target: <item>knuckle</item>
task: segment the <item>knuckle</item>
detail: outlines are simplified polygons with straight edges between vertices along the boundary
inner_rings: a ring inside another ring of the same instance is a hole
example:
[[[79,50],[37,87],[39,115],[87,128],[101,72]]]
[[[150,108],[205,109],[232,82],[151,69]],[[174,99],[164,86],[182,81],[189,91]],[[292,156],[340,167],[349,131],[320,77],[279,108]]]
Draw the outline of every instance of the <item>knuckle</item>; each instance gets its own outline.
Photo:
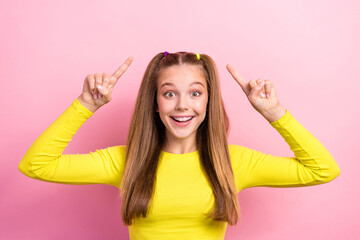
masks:
[[[87,81],[91,89],[92,89],[94,84],[95,80],[94,78],[88,78]]]
[[[101,83],[102,82],[102,78],[101,77],[97,77],[95,78],[96,82],[97,83]]]
[[[251,102],[256,100],[253,94],[252,94],[248,96],[248,100]]]

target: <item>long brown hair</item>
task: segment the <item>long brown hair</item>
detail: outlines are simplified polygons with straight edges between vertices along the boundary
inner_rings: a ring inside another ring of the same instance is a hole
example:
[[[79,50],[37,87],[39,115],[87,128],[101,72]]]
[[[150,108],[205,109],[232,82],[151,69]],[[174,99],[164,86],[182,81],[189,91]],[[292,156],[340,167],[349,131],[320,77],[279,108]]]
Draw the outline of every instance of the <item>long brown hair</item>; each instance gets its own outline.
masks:
[[[165,57],[163,52],[157,54],[150,62],[147,67],[142,80],[133,114],[127,139],[125,167],[120,189],[123,196],[122,201],[121,213],[124,224],[131,225],[133,217],[146,217],[149,204],[153,195],[158,161],[164,143],[165,127],[156,111],[157,103],[156,99],[158,74],[161,69],[177,64],[184,64],[201,65],[207,83],[208,97],[207,114],[197,131],[196,142],[202,165],[206,173],[212,188],[215,200],[214,206],[206,216],[218,221],[226,221],[231,225],[235,225],[240,214],[237,195],[227,142],[227,136],[229,129],[229,121],[226,113],[221,95],[218,74],[215,63],[210,56],[201,53],[199,60],[194,53],[186,52],[169,53]]]

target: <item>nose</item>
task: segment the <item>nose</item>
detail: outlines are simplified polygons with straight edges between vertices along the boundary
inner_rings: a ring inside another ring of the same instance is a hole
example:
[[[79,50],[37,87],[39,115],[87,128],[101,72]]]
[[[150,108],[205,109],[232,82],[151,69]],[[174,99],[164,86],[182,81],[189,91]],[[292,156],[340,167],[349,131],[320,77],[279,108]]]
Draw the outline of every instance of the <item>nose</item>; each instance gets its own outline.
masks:
[[[180,95],[180,96],[177,103],[176,108],[176,110],[188,110],[188,98],[187,100],[186,96]]]

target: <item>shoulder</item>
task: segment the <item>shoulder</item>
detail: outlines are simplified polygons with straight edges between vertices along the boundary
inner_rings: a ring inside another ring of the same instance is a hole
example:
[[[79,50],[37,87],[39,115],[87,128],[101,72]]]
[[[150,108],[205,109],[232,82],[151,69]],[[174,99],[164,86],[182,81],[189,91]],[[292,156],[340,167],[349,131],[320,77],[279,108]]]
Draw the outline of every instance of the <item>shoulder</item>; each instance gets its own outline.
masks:
[[[105,155],[109,157],[114,161],[112,162],[116,162],[120,163],[121,166],[119,167],[123,167],[125,161],[126,155],[126,146],[124,145],[118,145],[109,147],[106,148],[101,150],[103,155]]]
[[[245,153],[247,148],[243,146],[234,144],[230,144],[232,145],[228,145],[230,160],[232,164],[232,165],[237,167],[240,163],[240,159],[242,159]]]
[[[126,145],[117,145],[115,146],[107,147],[106,150],[115,155],[124,156],[125,156],[126,152]]]
[[[234,144],[230,144],[229,146],[228,144],[228,148],[229,150],[230,156],[233,156],[238,154],[242,154],[247,148],[243,146]]]

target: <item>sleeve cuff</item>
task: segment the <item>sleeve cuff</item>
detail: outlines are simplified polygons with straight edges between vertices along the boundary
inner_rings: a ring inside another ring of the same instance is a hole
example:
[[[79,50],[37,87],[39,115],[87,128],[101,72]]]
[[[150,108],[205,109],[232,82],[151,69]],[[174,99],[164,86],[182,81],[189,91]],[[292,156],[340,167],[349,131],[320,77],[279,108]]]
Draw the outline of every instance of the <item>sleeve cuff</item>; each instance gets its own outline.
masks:
[[[79,102],[79,101],[77,98],[73,101],[72,106],[74,107],[75,111],[76,111],[80,113],[86,118],[87,118],[87,119],[91,117],[94,113],[92,112]]]
[[[289,122],[293,117],[291,113],[286,109],[286,112],[281,118],[274,122],[270,123],[273,127],[278,128],[283,126],[287,124],[287,122]]]

